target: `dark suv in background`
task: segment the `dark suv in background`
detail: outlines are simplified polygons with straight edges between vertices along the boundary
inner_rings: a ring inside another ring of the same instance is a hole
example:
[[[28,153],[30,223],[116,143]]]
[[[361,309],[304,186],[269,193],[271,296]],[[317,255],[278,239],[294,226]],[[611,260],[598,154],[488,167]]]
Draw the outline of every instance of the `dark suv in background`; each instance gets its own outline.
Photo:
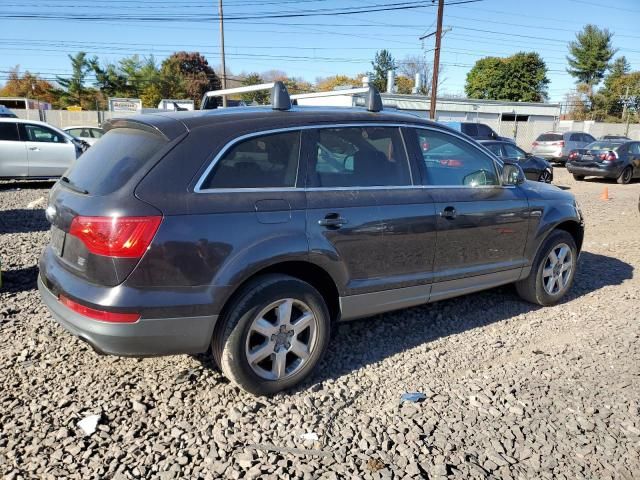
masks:
[[[409,115],[381,112],[381,99],[372,88],[365,109],[292,108],[283,85],[276,83],[274,107],[152,114],[107,122],[106,133],[52,189],[46,213],[51,225],[51,240],[40,258],[39,288],[43,299],[59,323],[102,353],[136,356],[203,352],[210,349],[225,375],[254,394],[270,394],[295,385],[308,376],[325,352],[334,323],[427,303],[513,282],[524,299],[542,305],[556,304],[571,287],[583,238],[583,219],[572,195],[548,184],[527,182],[517,164],[498,162],[486,149],[447,127]]]
[[[448,122],[441,122],[447,126],[464,134],[476,140],[493,140],[504,141],[512,143],[515,143],[514,139],[501,136],[495,132],[492,128],[485,124],[474,122]]]

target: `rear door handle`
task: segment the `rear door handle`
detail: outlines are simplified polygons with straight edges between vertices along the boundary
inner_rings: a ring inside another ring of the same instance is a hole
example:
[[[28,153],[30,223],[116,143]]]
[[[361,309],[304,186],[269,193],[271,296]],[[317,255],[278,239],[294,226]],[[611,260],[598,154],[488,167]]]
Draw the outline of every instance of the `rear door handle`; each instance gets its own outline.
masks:
[[[333,229],[337,229],[344,225],[348,223],[348,221],[340,216],[339,214],[335,213],[331,213],[326,215],[324,219],[318,220],[318,225]]]
[[[40,149],[37,147],[29,147],[29,150],[33,151],[37,151]]]
[[[439,214],[444,218],[451,219],[455,219],[457,215],[456,209],[451,206],[447,206],[449,207],[444,208],[442,212]]]

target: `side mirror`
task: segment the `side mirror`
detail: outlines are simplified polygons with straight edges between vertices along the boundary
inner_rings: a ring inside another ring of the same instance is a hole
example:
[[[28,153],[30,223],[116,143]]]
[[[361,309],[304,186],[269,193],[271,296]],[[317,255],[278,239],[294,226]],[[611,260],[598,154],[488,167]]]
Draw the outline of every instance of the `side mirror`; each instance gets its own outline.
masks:
[[[513,163],[505,162],[502,172],[502,184],[514,186],[524,183],[526,178],[524,172],[521,167],[517,164]]]

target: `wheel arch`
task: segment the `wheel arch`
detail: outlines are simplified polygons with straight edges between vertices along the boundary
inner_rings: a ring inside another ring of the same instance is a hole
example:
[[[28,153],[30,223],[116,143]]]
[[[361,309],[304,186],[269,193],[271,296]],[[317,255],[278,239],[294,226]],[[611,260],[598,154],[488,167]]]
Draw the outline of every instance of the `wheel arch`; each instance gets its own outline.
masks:
[[[289,260],[276,263],[263,267],[247,276],[233,290],[224,301],[220,314],[221,318],[224,318],[230,305],[233,303],[245,286],[260,276],[271,274],[278,274],[287,275],[298,279],[310,284],[320,293],[326,304],[333,323],[338,320],[340,316],[340,306],[338,286],[332,276],[323,268],[311,262],[302,260]]]

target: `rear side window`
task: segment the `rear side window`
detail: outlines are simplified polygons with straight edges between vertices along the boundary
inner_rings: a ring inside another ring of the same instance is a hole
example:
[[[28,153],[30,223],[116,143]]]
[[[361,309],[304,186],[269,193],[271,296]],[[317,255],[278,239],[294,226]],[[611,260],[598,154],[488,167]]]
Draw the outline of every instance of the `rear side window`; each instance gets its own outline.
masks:
[[[541,142],[561,141],[563,138],[562,134],[558,133],[547,133],[539,135],[536,141]]]
[[[297,175],[300,144],[300,131],[292,131],[253,137],[235,144],[218,160],[213,170],[202,184],[201,189],[241,188],[280,188],[295,187]]]
[[[637,155],[640,154],[640,143],[634,143],[629,146],[629,153]]]
[[[411,185],[411,178],[404,146],[399,128],[391,127],[346,127],[322,129],[313,132],[315,138],[309,173],[309,187],[342,187],[401,186]]]
[[[583,138],[583,136],[584,135],[575,133],[570,135],[569,141],[574,141],[581,142],[585,141]]]
[[[442,132],[417,128],[417,136],[424,163],[426,176],[426,184],[438,186],[469,186],[473,187],[487,185],[499,185],[495,165],[491,157],[469,143],[455,136]]]
[[[15,123],[0,122],[0,141],[19,141],[19,138],[17,124]]]
[[[90,148],[80,157],[67,175],[71,182],[93,195],[105,195],[118,189],[134,174],[150,160],[167,143],[161,136],[138,129],[126,128],[116,128],[111,130],[95,145]]]
[[[95,129],[90,129],[91,136],[94,138],[101,138],[103,135],[104,134],[102,130],[97,129],[93,128]]]

